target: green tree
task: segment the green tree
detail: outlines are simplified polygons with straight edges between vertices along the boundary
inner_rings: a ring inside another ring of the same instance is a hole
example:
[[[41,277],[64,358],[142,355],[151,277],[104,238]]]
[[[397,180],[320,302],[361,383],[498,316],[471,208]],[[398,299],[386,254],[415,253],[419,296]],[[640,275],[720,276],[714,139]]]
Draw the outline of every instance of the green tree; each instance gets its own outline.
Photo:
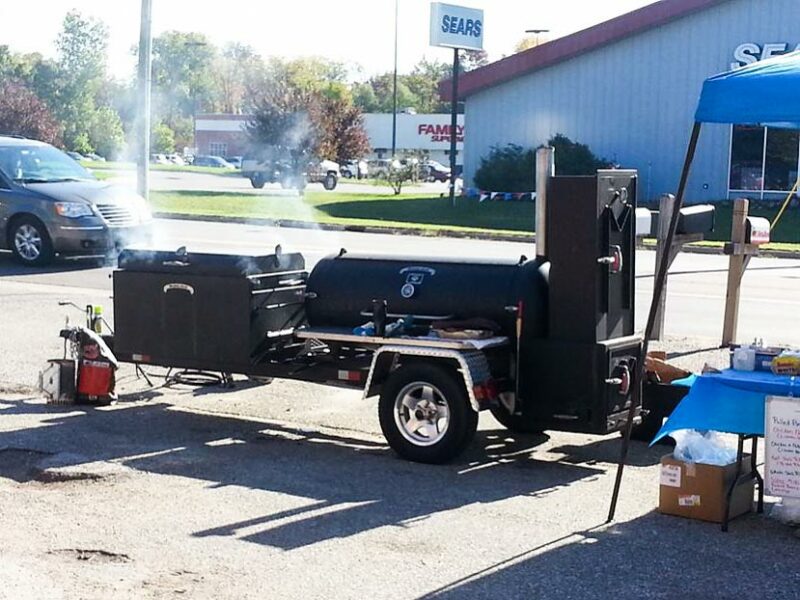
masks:
[[[466,72],[488,65],[489,63],[488,53],[484,50],[465,50],[461,52],[460,59],[461,72]]]
[[[349,96],[340,94],[341,89],[336,85],[313,91],[292,86],[286,82],[281,85],[275,85],[266,92],[251,121],[247,126],[248,133],[254,146],[271,147],[288,150],[295,154],[312,153],[319,157],[342,161],[363,156],[369,151],[368,138],[364,129],[362,113]]]
[[[89,141],[95,152],[106,158],[111,159],[116,158],[125,145],[125,137],[123,127],[118,113],[111,108],[107,107],[102,107],[94,111],[88,132]]]
[[[225,113],[238,114],[248,112],[254,108],[251,102],[252,98],[252,93],[265,83],[266,75],[266,67],[261,57],[249,46],[237,43],[230,43],[224,47],[221,54],[217,57],[214,70],[215,84],[217,94],[215,106],[215,110]]]
[[[69,11],[65,17],[61,32],[57,38],[56,45],[58,53],[56,77],[59,85],[54,90],[51,102],[53,110],[64,125],[64,140],[67,146],[80,152],[94,151],[91,140],[90,130],[95,119],[95,96],[102,84],[105,69],[108,40],[108,29],[102,22],[91,18],[86,18],[76,11]]]
[[[353,95],[354,103],[364,112],[380,112],[380,104],[374,89],[370,82],[354,83],[351,90]]]
[[[452,65],[444,62],[423,59],[415,65],[411,73],[401,78],[417,98],[417,110],[421,113],[427,113],[450,112],[449,103],[443,103],[439,93],[439,86],[440,82],[451,77],[452,71]]]
[[[171,154],[171,153],[175,152],[175,134],[171,128],[164,123],[158,123],[153,129],[151,137],[151,148],[153,153]]]
[[[373,93],[377,101],[372,110],[378,112],[391,113],[393,109],[393,76],[390,72],[372,78],[366,83],[372,87]],[[411,90],[401,77],[399,77],[397,87],[397,107],[398,111],[408,108],[413,108],[419,110],[420,103],[419,99]],[[359,106],[367,113],[367,107]]]
[[[313,126],[310,121],[309,114],[314,99],[312,93],[291,86],[287,81],[265,91],[252,119],[246,126],[250,138],[254,145],[284,148],[305,152],[313,148],[315,141]]]
[[[176,120],[171,128],[174,133],[175,143],[175,149],[182,152],[184,148],[189,148],[193,147],[194,141],[194,124],[192,119],[188,118],[182,118]]]
[[[94,148],[92,145],[87,132],[82,132],[77,134],[72,141],[71,146],[72,150],[81,154],[84,155],[94,152]]]
[[[166,123],[172,126],[178,119],[189,117],[213,105],[217,97],[217,91],[214,67],[217,54],[217,49],[204,34],[193,32],[188,33],[169,30],[153,39],[153,79],[156,111]]]
[[[69,76],[76,87],[83,88],[95,85],[105,73],[106,57],[109,33],[105,24],[101,21],[91,18],[86,18],[76,11],[70,11],[66,15],[62,26],[62,30],[56,41],[59,65],[64,74]]]

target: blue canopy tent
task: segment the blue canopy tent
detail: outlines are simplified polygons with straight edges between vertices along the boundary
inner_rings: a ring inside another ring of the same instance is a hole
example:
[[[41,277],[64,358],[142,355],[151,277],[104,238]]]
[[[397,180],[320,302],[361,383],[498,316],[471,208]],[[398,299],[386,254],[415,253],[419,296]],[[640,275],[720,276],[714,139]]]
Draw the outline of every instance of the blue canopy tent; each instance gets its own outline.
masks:
[[[800,129],[800,51],[776,57],[709,78],[704,82],[676,196],[676,207],[673,212],[665,242],[667,248],[671,247],[675,236],[688,179],[703,123],[743,124],[796,129]],[[644,336],[642,357],[646,357],[667,275],[668,261],[661,261],[656,271],[653,296]],[[635,387],[637,396],[631,404],[608,518],[609,523],[614,516],[636,408],[641,398],[641,384]],[[637,372],[637,382],[641,383],[645,376],[644,359]]]
[[[704,83],[695,118],[698,123],[721,123],[755,125],[800,129],[800,52],[793,52],[712,77]]]

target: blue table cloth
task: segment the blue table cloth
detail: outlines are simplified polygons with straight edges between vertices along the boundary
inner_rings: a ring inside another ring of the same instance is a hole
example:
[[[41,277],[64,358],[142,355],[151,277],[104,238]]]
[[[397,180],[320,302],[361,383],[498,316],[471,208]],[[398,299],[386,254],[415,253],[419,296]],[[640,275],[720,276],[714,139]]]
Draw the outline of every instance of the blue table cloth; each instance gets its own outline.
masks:
[[[673,432],[682,429],[711,430],[737,434],[764,435],[765,403],[766,396],[800,396],[800,377],[778,376],[768,372],[726,370],[722,372],[695,376],[673,383],[688,385],[692,388],[669,417],[653,440],[653,444]]]

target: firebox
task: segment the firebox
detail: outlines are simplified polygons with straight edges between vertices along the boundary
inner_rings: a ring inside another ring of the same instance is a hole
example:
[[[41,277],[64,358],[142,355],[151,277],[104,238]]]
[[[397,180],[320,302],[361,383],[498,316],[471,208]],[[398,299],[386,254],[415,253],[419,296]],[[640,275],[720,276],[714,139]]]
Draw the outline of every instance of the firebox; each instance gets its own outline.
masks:
[[[258,256],[244,255],[126,250],[119,257],[119,270],[114,273],[114,353],[123,361],[183,368],[212,369],[236,373],[248,373],[265,354],[290,341],[295,330],[305,319],[303,306],[307,276],[303,257],[299,254],[283,254],[278,247],[274,254]]]

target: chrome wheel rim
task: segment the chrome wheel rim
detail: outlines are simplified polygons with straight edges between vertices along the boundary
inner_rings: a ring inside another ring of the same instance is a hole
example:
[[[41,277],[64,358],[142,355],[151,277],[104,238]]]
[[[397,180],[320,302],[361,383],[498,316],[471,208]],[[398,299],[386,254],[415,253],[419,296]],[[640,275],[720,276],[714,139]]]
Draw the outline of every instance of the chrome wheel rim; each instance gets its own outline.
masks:
[[[413,382],[405,386],[397,395],[394,408],[394,417],[396,426],[406,440],[417,446],[431,446],[441,441],[449,427],[451,418],[449,404],[439,389],[427,382]]]
[[[43,242],[42,237],[38,230],[30,224],[23,224],[16,230],[14,238],[14,245],[17,252],[22,258],[28,261],[34,261],[41,255]]]

